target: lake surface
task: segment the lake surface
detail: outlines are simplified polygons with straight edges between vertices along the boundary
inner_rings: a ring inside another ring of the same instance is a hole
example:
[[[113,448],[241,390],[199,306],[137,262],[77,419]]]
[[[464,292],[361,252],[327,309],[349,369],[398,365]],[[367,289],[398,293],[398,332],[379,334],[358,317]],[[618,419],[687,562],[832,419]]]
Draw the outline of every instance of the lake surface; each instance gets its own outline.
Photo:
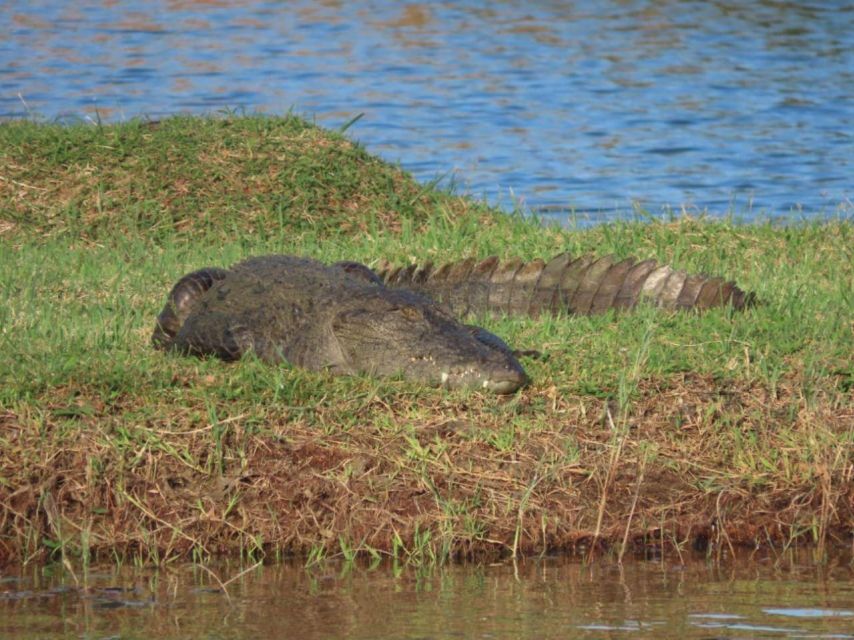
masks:
[[[180,112],[213,113],[221,109],[282,113],[292,109],[330,127],[341,127],[364,113],[348,132],[372,151],[403,165],[424,182],[441,177],[458,189],[510,208],[514,206],[592,221],[631,216],[634,207],[658,216],[667,210],[755,216],[852,216],[854,192],[854,4],[845,1],[829,2],[659,0],[443,2],[296,0],[288,2],[245,1],[61,2],[33,0],[26,2],[0,2],[0,118],[122,120],[137,116],[157,118]]]
[[[184,566],[158,572],[131,570],[91,573],[84,589],[66,574],[33,569],[28,574],[0,575],[0,637],[10,640],[66,638],[299,638],[303,639],[360,638],[440,639],[449,638],[854,638],[854,574],[851,564],[816,566],[787,562],[744,560],[724,566],[696,559],[687,563],[634,561],[621,566],[608,562],[583,563],[549,558],[512,565],[476,566],[454,565],[420,575],[413,568],[396,571],[386,564],[372,571],[360,566],[327,564],[310,570],[294,565],[260,566],[241,575],[240,567],[218,567],[214,576],[198,567]],[[237,576],[223,591],[217,585]]]

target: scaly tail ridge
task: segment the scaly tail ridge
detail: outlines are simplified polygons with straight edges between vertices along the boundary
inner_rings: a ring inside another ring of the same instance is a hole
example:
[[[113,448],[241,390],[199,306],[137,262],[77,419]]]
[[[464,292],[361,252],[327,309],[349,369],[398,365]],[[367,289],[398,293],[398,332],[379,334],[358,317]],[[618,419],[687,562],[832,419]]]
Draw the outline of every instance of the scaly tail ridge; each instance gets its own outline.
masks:
[[[611,309],[629,309],[643,301],[668,309],[703,309],[729,305],[739,310],[753,303],[753,295],[742,291],[732,282],[719,277],[700,274],[689,274],[666,265],[659,265],[653,260],[619,259],[612,255],[599,258],[589,255],[576,257],[563,253],[546,262],[538,258],[524,264],[518,257],[502,261],[493,256],[476,263],[472,258],[435,267],[432,263],[402,267],[381,264],[377,272],[387,286],[409,288],[426,294],[449,307],[453,313],[464,315],[471,312],[487,312],[537,316],[544,312],[556,313],[561,311],[576,314],[599,314]]]

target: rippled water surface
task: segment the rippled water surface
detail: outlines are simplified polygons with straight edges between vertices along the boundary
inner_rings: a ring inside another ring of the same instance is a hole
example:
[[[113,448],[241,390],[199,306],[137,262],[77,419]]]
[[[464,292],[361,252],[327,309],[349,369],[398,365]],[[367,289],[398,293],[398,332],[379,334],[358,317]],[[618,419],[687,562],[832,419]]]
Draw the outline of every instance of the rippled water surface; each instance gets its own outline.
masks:
[[[508,206],[518,203],[539,210],[569,210],[598,219],[631,212],[638,204],[656,215],[666,208],[745,216],[756,214],[851,215],[854,182],[854,5],[845,1],[771,2],[605,0],[601,1],[389,2],[380,0],[260,2],[174,1],[69,3],[36,0],[0,3],[0,117],[123,119],[142,115],[156,118],[182,111],[210,113],[223,108],[280,113],[293,109],[335,128],[364,113],[349,132],[373,151],[410,169],[421,180],[452,177],[460,189]]]
[[[686,565],[655,562],[634,562],[621,566],[546,559],[522,564],[481,567],[451,566],[420,577],[414,570],[329,566],[309,571],[297,566],[258,567],[240,575],[242,569],[219,567],[214,573],[187,566],[151,574],[131,571],[91,573],[85,586],[76,584],[70,576],[45,576],[42,571],[0,576],[0,637],[17,640],[35,638],[422,638],[753,638],[764,637],[819,638],[854,638],[854,583],[851,565],[814,567],[745,561],[725,568],[698,561]],[[226,593],[217,584],[226,583]]]

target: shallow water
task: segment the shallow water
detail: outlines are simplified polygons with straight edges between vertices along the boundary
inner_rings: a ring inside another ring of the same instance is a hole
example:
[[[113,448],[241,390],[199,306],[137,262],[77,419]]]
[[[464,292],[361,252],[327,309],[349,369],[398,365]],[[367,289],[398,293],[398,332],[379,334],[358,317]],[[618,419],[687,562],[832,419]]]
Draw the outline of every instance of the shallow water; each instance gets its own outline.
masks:
[[[851,564],[817,566],[787,562],[744,560],[723,565],[697,560],[686,563],[634,561],[621,566],[608,562],[588,564],[554,557],[514,565],[470,566],[454,565],[421,575],[411,569],[396,571],[385,565],[372,570],[354,565],[328,565],[310,570],[294,565],[256,567],[226,585],[227,594],[216,585],[242,573],[240,567],[217,567],[214,575],[191,565],[155,572],[125,570],[90,573],[85,589],[77,586],[71,577],[37,570],[0,578],[0,637],[9,639],[52,638],[498,638],[664,638],[750,638],[765,637],[854,638],[854,572]]]
[[[422,182],[450,174],[462,190],[501,204],[552,212],[562,221],[570,209],[581,222],[630,215],[635,205],[659,215],[665,207],[749,217],[803,212],[802,216],[850,216],[854,210],[854,7],[845,1],[777,2],[608,0],[604,1],[386,2],[379,0],[224,3],[192,1],[62,3],[38,0],[0,3],[0,118],[39,116],[119,120],[137,116],[159,117],[183,111],[209,113],[222,108],[281,113],[292,108],[335,128],[364,113],[349,131],[371,150],[410,169]]]

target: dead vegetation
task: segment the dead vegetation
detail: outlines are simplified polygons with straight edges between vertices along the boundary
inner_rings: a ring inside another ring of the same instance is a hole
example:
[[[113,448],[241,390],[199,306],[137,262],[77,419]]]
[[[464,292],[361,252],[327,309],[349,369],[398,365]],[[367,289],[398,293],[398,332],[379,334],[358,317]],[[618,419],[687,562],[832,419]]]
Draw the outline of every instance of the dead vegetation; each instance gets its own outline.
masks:
[[[440,394],[413,402],[407,395],[327,401],[311,413],[271,407],[262,418],[243,412],[210,421],[210,408],[192,406],[145,408],[155,418],[140,423],[133,398],[104,402],[85,388],[73,390],[79,413],[47,401],[45,413],[5,413],[0,421],[2,483],[0,489],[0,558],[5,561],[43,559],[52,554],[139,558],[152,562],[190,554],[205,558],[218,553],[328,555],[363,553],[442,558],[608,548],[620,553],[650,545],[677,549],[755,545],[783,548],[805,542],[821,546],[849,544],[854,520],[854,411],[849,401],[830,411],[791,396],[791,385],[782,385],[774,397],[757,385],[727,385],[692,375],[665,381],[643,381],[641,395],[627,416],[609,401],[555,395],[547,388],[526,391],[499,412],[480,396],[452,403]],[[756,439],[764,459],[743,459],[739,438]],[[352,416],[346,427],[340,426],[342,412]],[[525,426],[535,413],[537,426]]]

